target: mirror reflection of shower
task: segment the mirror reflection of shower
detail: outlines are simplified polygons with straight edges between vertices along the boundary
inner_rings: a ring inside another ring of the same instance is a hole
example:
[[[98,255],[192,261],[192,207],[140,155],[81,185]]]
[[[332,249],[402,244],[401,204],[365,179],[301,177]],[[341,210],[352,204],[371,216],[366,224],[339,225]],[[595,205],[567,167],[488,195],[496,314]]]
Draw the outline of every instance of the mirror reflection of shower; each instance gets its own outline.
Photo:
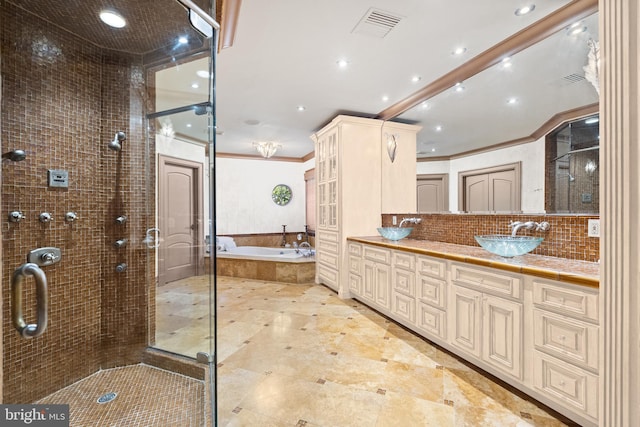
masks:
[[[597,114],[589,117],[574,120],[564,124],[551,134],[551,143],[550,148],[551,154],[549,158],[551,171],[549,176],[553,180],[546,183],[553,189],[550,197],[548,210],[552,212],[583,213],[599,213],[599,175],[598,171],[599,153],[599,118]]]
[[[108,147],[110,149],[114,151],[120,151],[122,147],[122,142],[127,139],[126,138],[126,134],[122,131],[118,131],[115,135],[113,141],[109,142]]]
[[[23,150],[18,149],[2,154],[2,158],[3,160],[7,159],[14,162],[18,162],[26,159],[26,152]]]

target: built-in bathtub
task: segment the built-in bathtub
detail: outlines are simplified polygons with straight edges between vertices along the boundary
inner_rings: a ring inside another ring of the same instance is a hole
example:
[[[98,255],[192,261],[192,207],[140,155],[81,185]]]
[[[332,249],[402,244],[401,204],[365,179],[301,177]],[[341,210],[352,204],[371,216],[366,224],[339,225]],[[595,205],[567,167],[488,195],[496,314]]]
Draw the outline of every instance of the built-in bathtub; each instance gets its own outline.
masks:
[[[297,252],[292,248],[275,248],[251,246],[227,247],[224,251],[216,251],[216,271],[217,275],[290,283],[313,283],[315,278],[315,257],[304,256],[306,249]]]

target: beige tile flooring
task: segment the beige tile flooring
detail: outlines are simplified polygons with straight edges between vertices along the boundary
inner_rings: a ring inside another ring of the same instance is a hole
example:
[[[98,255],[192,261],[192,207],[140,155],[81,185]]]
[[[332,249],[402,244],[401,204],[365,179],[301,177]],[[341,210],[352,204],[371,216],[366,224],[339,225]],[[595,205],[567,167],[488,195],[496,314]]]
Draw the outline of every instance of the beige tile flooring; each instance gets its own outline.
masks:
[[[218,277],[218,426],[370,426],[375,427],[402,426],[561,426],[565,424],[537,405],[521,398],[421,338],[389,321],[357,301],[339,299],[333,291],[318,285],[297,285],[223,277]],[[164,285],[158,289],[158,347],[190,355],[207,348],[210,341],[207,316],[208,280],[205,276]]]

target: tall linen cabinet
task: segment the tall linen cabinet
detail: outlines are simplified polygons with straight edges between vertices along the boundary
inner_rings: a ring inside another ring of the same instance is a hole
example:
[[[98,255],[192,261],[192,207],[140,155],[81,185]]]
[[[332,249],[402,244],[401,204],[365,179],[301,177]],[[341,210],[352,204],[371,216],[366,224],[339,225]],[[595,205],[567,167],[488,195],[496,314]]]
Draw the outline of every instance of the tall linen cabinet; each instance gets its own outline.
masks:
[[[316,283],[322,283],[337,291],[340,298],[349,298],[348,256],[346,238],[350,236],[377,236],[376,228],[381,226],[382,213],[417,212],[416,189],[416,135],[421,127],[379,120],[339,115],[322,129],[311,136],[315,144],[316,172]],[[395,153],[393,163],[389,152]]]

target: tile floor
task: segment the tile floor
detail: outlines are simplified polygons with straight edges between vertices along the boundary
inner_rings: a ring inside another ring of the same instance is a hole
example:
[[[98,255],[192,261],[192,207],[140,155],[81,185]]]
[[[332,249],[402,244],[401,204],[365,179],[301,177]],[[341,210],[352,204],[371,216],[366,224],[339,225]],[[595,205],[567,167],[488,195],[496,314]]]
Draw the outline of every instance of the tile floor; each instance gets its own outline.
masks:
[[[218,277],[218,426],[365,426],[370,427],[409,426],[566,426],[551,413],[531,402],[517,396],[416,335],[400,327],[355,300],[340,300],[334,292],[322,286],[289,284],[223,277]],[[205,276],[164,285],[158,289],[158,347],[190,355],[207,347],[210,341],[207,316],[208,280]]]
[[[140,364],[131,366],[100,371],[44,398],[35,403],[42,404],[69,404],[70,412],[70,427],[106,426],[117,427],[179,426],[184,427],[199,427],[204,426],[205,382]],[[116,398],[107,403],[96,403],[100,397],[111,392],[117,393]]]

